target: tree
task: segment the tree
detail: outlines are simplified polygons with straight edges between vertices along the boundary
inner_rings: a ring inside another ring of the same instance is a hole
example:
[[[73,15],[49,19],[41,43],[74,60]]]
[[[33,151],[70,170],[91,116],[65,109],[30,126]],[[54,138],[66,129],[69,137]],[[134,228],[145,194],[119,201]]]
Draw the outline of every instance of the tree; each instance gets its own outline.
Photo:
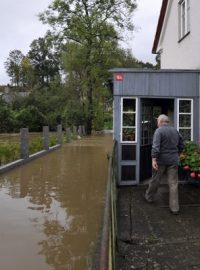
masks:
[[[14,50],[10,52],[6,62],[4,63],[5,65],[6,71],[9,77],[11,77],[11,83],[16,86],[18,86],[20,85],[21,75],[21,63],[24,57],[24,56],[20,50]]]
[[[76,63],[77,61],[77,55],[80,54],[81,70],[82,68],[81,74],[83,81],[81,90],[87,100],[85,107],[87,107],[87,120],[86,124],[88,133],[91,133],[94,114],[94,101],[96,97],[100,95],[101,89],[103,93],[102,81],[108,77],[108,73],[107,69],[110,67],[112,56],[112,49],[115,50],[118,40],[122,38],[117,30],[120,28],[121,32],[125,31],[126,29],[133,30],[132,18],[132,14],[136,6],[136,0],[106,0],[102,1],[96,0],[54,0],[53,2],[43,14],[40,14],[40,18],[43,22],[48,24],[53,27],[56,38],[64,43],[67,43],[66,52],[67,62],[70,57],[67,51],[72,44],[75,43],[78,49],[77,54],[73,48]],[[71,70],[71,74],[74,74],[75,70]]]
[[[18,124],[18,128],[27,127],[29,128],[29,131],[40,131],[42,130],[42,126],[46,125],[46,121],[47,122],[46,118],[38,109],[38,108],[32,105],[30,105],[25,108],[21,108],[21,110],[17,113],[16,118]]]
[[[38,116],[43,115],[45,120],[45,125],[49,125],[49,127],[55,131],[56,125],[61,123],[62,119],[63,112],[67,103],[66,92],[64,87],[60,82],[59,80],[51,81],[48,86],[43,86],[42,88],[38,85],[34,87],[33,91],[21,102],[20,107],[17,107],[19,103],[15,105],[15,110],[19,111],[24,108],[32,107],[36,108],[39,113],[40,114],[37,113]],[[40,122],[42,118],[39,118],[38,122]],[[65,122],[62,122],[63,125],[65,125]],[[33,131],[34,127],[34,125],[32,129]],[[30,120],[30,124],[32,123]],[[34,111],[30,111],[33,112],[34,114]],[[25,115],[25,113],[22,114]]]
[[[0,99],[0,132],[8,132],[12,131],[15,127],[15,123],[14,114],[11,108],[10,107],[4,100]]]
[[[33,88],[35,81],[34,70],[30,60],[27,56],[23,58],[21,62],[21,81],[22,85],[27,87],[29,90]]]
[[[159,53],[156,55],[156,69],[160,69],[161,65],[161,57]]]
[[[46,36],[47,37],[35,39],[31,44],[30,46],[30,50],[28,53],[28,57],[33,67],[35,76],[41,85],[47,84],[57,75],[59,75],[59,59],[57,53],[54,51],[52,41]]]

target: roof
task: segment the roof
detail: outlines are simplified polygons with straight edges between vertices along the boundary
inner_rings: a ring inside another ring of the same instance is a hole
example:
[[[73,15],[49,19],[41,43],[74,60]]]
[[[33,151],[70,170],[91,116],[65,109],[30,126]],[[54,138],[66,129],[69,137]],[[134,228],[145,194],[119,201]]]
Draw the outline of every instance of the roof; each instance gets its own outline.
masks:
[[[148,69],[132,68],[114,68],[109,70],[112,73],[198,73],[199,75],[200,71],[200,70],[194,69]]]
[[[163,25],[164,20],[165,18],[167,7],[169,1],[167,0],[163,0],[160,13],[158,23],[156,32],[153,45],[152,52],[152,53],[156,54],[157,52],[157,48],[161,33]]]

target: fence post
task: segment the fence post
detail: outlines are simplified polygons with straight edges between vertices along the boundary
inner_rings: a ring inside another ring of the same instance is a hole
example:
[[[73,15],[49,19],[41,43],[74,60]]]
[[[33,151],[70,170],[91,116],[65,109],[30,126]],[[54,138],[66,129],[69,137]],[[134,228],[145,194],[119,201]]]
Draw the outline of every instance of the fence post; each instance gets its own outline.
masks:
[[[28,128],[21,128],[20,131],[20,142],[21,158],[23,159],[27,159],[29,156],[28,139],[28,135],[29,131]]]
[[[62,125],[61,124],[57,126],[57,144],[62,144]]]
[[[47,126],[43,126],[43,146],[45,150],[49,150],[49,127]]]
[[[84,137],[86,135],[85,126],[83,124],[82,128],[82,132]]]
[[[69,143],[71,142],[71,133],[70,128],[66,128],[66,142]]]
[[[78,132],[79,136],[82,136],[82,126],[80,125],[78,129]]]
[[[73,126],[73,130],[74,138],[77,139],[77,127],[75,126]]]

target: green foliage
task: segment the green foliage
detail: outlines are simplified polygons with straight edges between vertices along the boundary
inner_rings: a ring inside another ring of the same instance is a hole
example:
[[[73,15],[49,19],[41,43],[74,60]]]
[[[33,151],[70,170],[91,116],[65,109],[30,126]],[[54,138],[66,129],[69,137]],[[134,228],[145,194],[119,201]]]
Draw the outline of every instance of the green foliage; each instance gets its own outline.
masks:
[[[5,143],[0,143],[0,166],[4,165],[16,160],[20,159],[20,147],[19,143],[13,142],[7,142]],[[40,136],[35,137],[35,136],[29,140],[29,155],[36,153],[42,150],[43,150],[43,138]],[[56,145],[56,134],[50,134],[49,139],[49,143],[50,147]]]
[[[29,131],[41,131],[43,126],[46,125],[46,118],[38,109],[38,108],[32,105],[29,106],[25,108],[23,108],[17,113],[16,117],[18,128],[28,127],[29,129]]]
[[[98,130],[105,128],[112,128],[112,97],[108,89],[108,81],[110,77],[109,69],[115,67],[144,68],[156,68],[149,63],[143,63],[134,58],[130,50],[125,50],[120,48],[118,43],[122,38],[123,33],[127,30],[133,31],[132,14],[136,7],[136,0],[127,0],[123,1],[119,0],[112,1],[108,0],[103,1],[95,0],[88,1],[70,0],[53,0],[51,4],[43,14],[40,14],[40,19],[45,23],[52,27],[52,34],[49,30],[44,37],[33,40],[28,53],[25,57],[19,50],[15,50],[10,53],[5,65],[8,73],[15,85],[22,85],[31,92],[29,96],[25,98],[21,98],[16,95],[12,105],[4,104],[0,109],[0,132],[9,132],[24,127],[29,127],[29,131],[41,131],[42,125],[49,125],[51,130],[55,130],[57,124],[62,124],[63,126],[86,125],[86,132],[91,133],[92,128]],[[65,73],[65,80],[59,75]]]
[[[16,86],[25,86],[28,90],[32,89],[35,85],[39,84],[40,86],[47,84],[51,81],[57,76],[59,76],[59,52],[54,49],[53,40],[48,32],[45,37],[36,39],[31,43],[29,52],[25,57],[20,50],[14,50],[10,52],[6,62],[4,63],[7,73],[11,79],[11,83]]]
[[[99,108],[95,108],[94,104],[98,103],[103,104],[104,91],[106,90],[104,86],[109,76],[108,70],[113,66],[113,53],[116,49],[118,40],[121,38],[117,30],[118,28],[131,30],[133,29],[132,18],[132,14],[137,5],[135,0],[98,1],[100,0],[85,1],[71,0],[73,1],[58,0],[54,0],[45,12],[40,15],[40,19],[44,22],[49,24],[54,30],[54,34],[58,40],[66,42],[66,46],[63,46],[64,51],[62,57],[63,61],[63,65],[67,73],[67,83],[72,87],[73,91],[79,99],[81,108],[86,118],[86,124],[87,132],[91,134],[92,126],[98,129],[103,126],[103,121],[102,116],[98,114]]]
[[[156,57],[156,64],[155,68],[158,69],[160,69],[161,65],[161,62],[160,58],[161,58],[160,54],[157,54]]]
[[[117,48],[115,52],[112,53],[116,56],[112,58],[114,59],[114,65],[115,67],[130,68],[145,68],[154,69],[157,67],[152,64],[147,62],[145,63],[141,61],[138,61],[133,55],[130,49]]]
[[[97,131],[99,131],[103,130],[104,126],[104,118],[103,107],[102,105],[97,103],[96,105],[95,103],[95,108],[93,122],[93,129]]]
[[[14,50],[10,52],[6,62],[4,63],[6,70],[6,71],[10,78],[11,76],[11,80],[14,85],[19,86],[21,79],[21,63],[24,57],[24,56],[20,50]]]
[[[42,150],[43,150],[43,141],[42,137],[38,137],[36,138],[35,138],[31,140],[30,139],[29,148],[29,155],[36,153]]]
[[[44,116],[45,116],[45,125],[49,126],[51,130],[55,130],[56,126],[61,123],[65,126],[65,122],[62,123],[62,117],[64,109],[67,103],[67,98],[65,89],[61,84],[52,82],[51,84],[50,82],[50,87],[36,88],[32,93],[27,99],[26,102],[26,106],[31,106],[31,104],[35,106],[40,113]]]
[[[11,109],[5,102],[1,101],[0,102],[0,132],[9,132],[15,129],[15,116],[12,110]]]
[[[108,112],[104,114],[104,129],[107,130],[112,130],[113,128],[113,117],[111,112]]]
[[[67,126],[76,126],[83,125],[85,121],[85,116],[82,105],[80,104],[79,100],[74,100],[72,99],[68,101],[63,112],[62,117],[63,123],[66,123]]]
[[[21,81],[23,85],[24,86],[28,89],[31,90],[36,82],[36,79],[34,75],[34,69],[29,58],[27,56],[23,58],[21,62]]]
[[[44,23],[48,23],[50,25],[60,33],[64,39],[72,40],[80,43],[84,42],[89,39],[99,37],[103,31],[105,37],[111,33],[105,31],[105,27],[104,22],[111,22],[116,28],[132,30],[133,29],[132,14],[136,7],[136,0],[127,0],[123,1],[119,0],[111,1],[108,0],[104,1],[94,0],[90,1],[68,0],[54,0],[52,3],[44,13],[40,14],[40,18]]]
[[[18,143],[1,143],[0,146],[0,166],[1,166],[16,160],[20,158],[20,147]]]
[[[49,137],[49,145],[50,147],[56,145],[57,141],[56,143],[56,135],[55,134],[51,134]]]
[[[196,142],[188,141],[190,142],[186,142],[185,147],[180,157],[180,166],[183,167],[188,166],[187,170],[189,170],[193,172],[198,173],[198,172],[200,168],[200,149],[199,144],[194,143]]]
[[[48,38],[48,36],[45,37],[36,39],[31,43],[29,52],[28,53],[28,59],[30,59],[34,72],[35,78],[41,86],[49,83],[56,75],[59,75],[59,60],[58,53],[53,50],[53,47],[52,40]]]

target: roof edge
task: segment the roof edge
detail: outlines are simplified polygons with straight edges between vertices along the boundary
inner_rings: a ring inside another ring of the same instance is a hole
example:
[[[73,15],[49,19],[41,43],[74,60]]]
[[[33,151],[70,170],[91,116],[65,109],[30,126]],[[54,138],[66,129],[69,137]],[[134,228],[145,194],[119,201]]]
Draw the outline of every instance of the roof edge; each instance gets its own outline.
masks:
[[[163,23],[165,18],[167,7],[169,1],[167,0],[163,0],[160,13],[158,22],[157,27],[157,28],[154,40],[152,51],[153,54],[156,54],[157,52],[157,48],[161,33],[163,27]]]
[[[112,68],[114,69],[110,69],[109,72],[114,73],[198,73],[199,75],[200,71],[200,70],[196,69],[148,69],[142,68],[144,69],[136,68]]]

